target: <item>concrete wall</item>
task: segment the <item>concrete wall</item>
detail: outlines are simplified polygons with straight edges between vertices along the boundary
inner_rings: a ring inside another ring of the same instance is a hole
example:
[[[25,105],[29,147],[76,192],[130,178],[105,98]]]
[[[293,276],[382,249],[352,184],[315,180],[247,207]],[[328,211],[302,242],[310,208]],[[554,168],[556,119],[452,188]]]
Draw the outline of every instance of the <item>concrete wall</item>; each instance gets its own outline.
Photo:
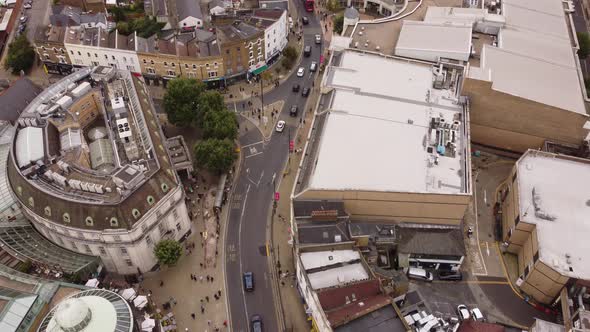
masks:
[[[462,94],[470,97],[470,109],[472,142],[518,152],[524,152],[527,148],[535,149],[540,148],[545,140],[574,144],[579,145],[588,134],[588,130],[583,129],[584,123],[589,120],[587,115],[571,112],[515,96],[493,90],[490,82],[466,78],[464,82]]]
[[[388,220],[394,222],[408,222],[429,223],[451,225],[459,225],[464,215],[466,209],[471,199],[471,195],[465,194],[431,194],[360,191],[314,190],[309,189],[298,195],[297,199],[326,200],[343,200],[346,212],[353,218],[363,220]]]

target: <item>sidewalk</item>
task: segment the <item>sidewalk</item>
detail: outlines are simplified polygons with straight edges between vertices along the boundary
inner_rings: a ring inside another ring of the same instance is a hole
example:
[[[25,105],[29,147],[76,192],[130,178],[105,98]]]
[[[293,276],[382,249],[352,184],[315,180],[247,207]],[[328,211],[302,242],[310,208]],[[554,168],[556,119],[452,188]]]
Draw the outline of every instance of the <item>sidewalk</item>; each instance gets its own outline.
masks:
[[[142,285],[144,289],[152,291],[151,301],[161,310],[164,302],[177,302],[170,309],[175,315],[179,332],[186,328],[190,331],[216,331],[217,327],[221,331],[230,331],[223,323],[228,323],[225,288],[223,274],[222,253],[219,244],[223,243],[223,228],[225,224],[227,208],[223,211],[218,226],[218,220],[214,214],[209,212],[214,202],[214,193],[216,184],[213,179],[207,180],[203,179],[199,181],[200,186],[193,185],[193,192],[187,191],[189,214],[193,215],[192,233],[184,243],[185,252],[175,267],[163,267],[159,272],[145,273],[145,279]]]

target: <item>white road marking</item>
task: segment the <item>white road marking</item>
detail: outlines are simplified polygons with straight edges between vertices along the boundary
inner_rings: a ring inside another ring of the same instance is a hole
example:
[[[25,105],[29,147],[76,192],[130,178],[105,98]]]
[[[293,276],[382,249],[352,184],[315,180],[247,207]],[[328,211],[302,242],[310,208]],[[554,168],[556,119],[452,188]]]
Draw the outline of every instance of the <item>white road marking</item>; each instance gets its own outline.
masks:
[[[257,152],[259,153],[252,154],[245,157],[246,158],[248,158],[256,156],[261,154],[264,152]]]
[[[260,141],[246,145],[244,145],[243,144],[242,149],[252,146],[260,144],[264,144],[264,141]]]

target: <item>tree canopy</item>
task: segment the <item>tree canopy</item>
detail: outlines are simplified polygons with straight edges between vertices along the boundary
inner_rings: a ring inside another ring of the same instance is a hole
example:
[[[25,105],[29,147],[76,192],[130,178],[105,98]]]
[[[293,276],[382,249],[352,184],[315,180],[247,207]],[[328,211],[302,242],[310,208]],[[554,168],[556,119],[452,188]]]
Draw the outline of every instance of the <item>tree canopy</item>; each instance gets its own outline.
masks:
[[[233,142],[227,138],[222,140],[214,138],[210,138],[201,142],[195,146],[195,153],[197,165],[211,171],[221,173],[228,171],[231,167],[237,156]]]
[[[287,69],[293,68],[292,67],[297,59],[298,53],[296,48],[292,46],[288,46],[286,47],[285,47],[282,53],[283,55],[282,66]]]
[[[590,37],[588,33],[582,32],[578,32],[577,35],[579,46],[578,56],[582,59],[583,59],[587,58],[590,52]]]
[[[25,33],[15,38],[13,42],[9,45],[6,60],[4,65],[6,70],[10,68],[13,74],[18,75],[21,70],[28,72],[34,64],[35,58],[35,52],[33,48],[27,38]]]
[[[333,21],[333,31],[339,35],[341,34],[343,30],[344,18],[343,14],[340,14],[335,17]]]
[[[202,109],[198,106],[204,93],[205,87],[203,83],[194,79],[178,78],[168,82],[167,89],[163,102],[164,108],[168,116],[169,122],[175,125],[184,127],[194,125],[196,124],[198,118],[202,116],[199,114]]]
[[[174,240],[163,240],[158,242],[154,248],[154,253],[159,263],[169,266],[173,265],[177,263],[182,253],[182,248],[179,242]]]
[[[203,134],[205,138],[227,139],[232,140],[237,139],[238,129],[235,113],[224,109],[220,110],[216,110],[210,109],[205,113],[202,126],[203,130]]]

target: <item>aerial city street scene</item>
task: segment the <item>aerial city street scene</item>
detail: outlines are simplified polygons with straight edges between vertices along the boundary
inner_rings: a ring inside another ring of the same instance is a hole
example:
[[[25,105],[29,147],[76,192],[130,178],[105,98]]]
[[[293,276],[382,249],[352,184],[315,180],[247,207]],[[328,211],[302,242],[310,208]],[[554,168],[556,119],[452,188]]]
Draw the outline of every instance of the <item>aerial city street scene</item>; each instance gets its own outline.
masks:
[[[590,332],[590,0],[0,0],[0,332],[504,332]]]

